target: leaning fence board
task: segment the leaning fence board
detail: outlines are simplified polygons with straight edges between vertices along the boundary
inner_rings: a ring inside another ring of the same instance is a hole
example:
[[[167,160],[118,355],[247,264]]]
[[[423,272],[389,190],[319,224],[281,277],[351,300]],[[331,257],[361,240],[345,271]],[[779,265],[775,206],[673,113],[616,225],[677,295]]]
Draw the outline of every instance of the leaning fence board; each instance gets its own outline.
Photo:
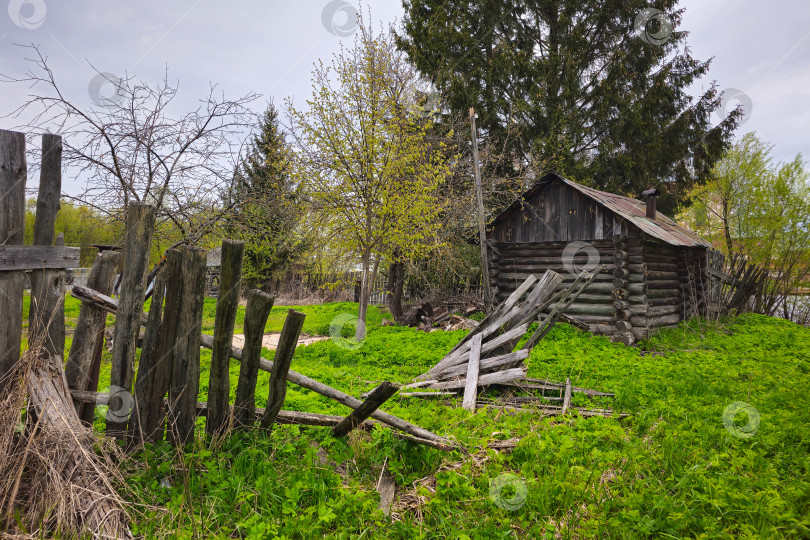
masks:
[[[155,278],[151,299],[151,305],[141,350],[139,366],[134,388],[134,407],[128,424],[129,438],[132,443],[143,441],[158,442],[162,439],[162,427],[163,411],[159,405],[168,389],[167,378],[170,364],[163,353],[158,347],[163,314],[163,304],[165,296],[167,276],[176,268],[168,263],[160,269]]]
[[[152,206],[138,203],[130,203],[127,209],[126,229],[124,243],[123,265],[121,274],[120,305],[117,313],[111,365],[110,385],[122,388],[131,393],[134,374],[134,367],[137,341],[143,309],[144,296],[146,285],[146,275],[155,221],[155,211]],[[125,426],[122,422],[107,421],[107,431],[121,431]]]
[[[274,359],[269,385],[269,391],[266,410],[261,422],[262,428],[269,429],[272,425],[278,412],[282,407],[286,397],[288,372],[295,352],[298,340],[305,318],[305,314],[291,309],[288,314],[280,336]]]
[[[466,381],[465,383],[462,407],[468,410],[475,411],[475,407],[477,396],[477,390],[479,382],[479,373],[481,350],[481,336],[479,333],[471,342],[471,348],[470,357],[467,366]]]
[[[242,427],[252,425],[255,414],[255,391],[261,355],[262,341],[267,320],[275,300],[273,296],[258,290],[250,290],[247,295],[247,304],[244,323],[245,341],[237,386],[235,402],[235,425]]]
[[[228,420],[229,411],[230,379],[229,375],[230,357],[229,353],[233,340],[234,327],[240,298],[244,243],[231,240],[223,240],[221,250],[221,267],[220,286],[217,300],[214,333],[214,347],[212,351],[208,396],[209,411],[206,420],[206,429],[209,434],[214,434],[221,430]]]
[[[372,391],[371,393],[361,405],[355,409],[339,423],[333,428],[332,432],[335,437],[342,437],[346,435],[355,428],[361,424],[376,410],[399,390],[399,385],[386,381]]]
[[[73,390],[97,390],[97,386],[107,315],[106,311],[89,302],[82,301],[65,370],[66,379],[69,387]],[[106,251],[97,258],[90,270],[87,282],[88,286],[107,294],[111,291],[113,283],[122,255],[116,251]],[[78,403],[77,410],[81,419],[92,424],[94,405]],[[91,386],[92,380],[96,380],[96,386]]]
[[[169,399],[169,423],[173,442],[179,445],[184,445],[193,439],[196,418],[195,411],[199,390],[200,368],[200,334],[201,334],[207,254],[207,250],[186,246],[180,246],[182,261],[180,272],[181,276],[177,328],[173,349],[171,379],[168,393]],[[141,302],[144,295],[141,291]]]
[[[0,257],[9,250],[23,244],[24,238],[25,208],[25,188],[27,173],[25,133],[0,130],[0,199]],[[23,296],[25,275],[22,271],[2,271],[2,259],[0,259],[0,311],[5,321],[0,327],[0,400],[4,397],[4,389],[7,382],[7,375],[19,361],[20,355],[23,319]]]
[[[355,408],[361,405],[362,401],[345,393],[297,372],[290,370],[287,377],[288,381],[338,402],[351,408]],[[413,436],[413,438],[432,442],[434,446],[449,445],[447,440],[431,432],[383,411],[377,410],[371,416],[375,419],[392,427]],[[114,299],[97,293],[89,294],[84,290],[83,298],[98,300],[97,304],[112,313],[116,313],[117,303]],[[200,334],[200,346],[210,349],[213,347],[213,337],[205,334]],[[232,359],[241,362],[243,354],[242,349],[232,346],[230,354]],[[272,362],[261,357],[259,364],[260,369],[266,371],[272,371]]]

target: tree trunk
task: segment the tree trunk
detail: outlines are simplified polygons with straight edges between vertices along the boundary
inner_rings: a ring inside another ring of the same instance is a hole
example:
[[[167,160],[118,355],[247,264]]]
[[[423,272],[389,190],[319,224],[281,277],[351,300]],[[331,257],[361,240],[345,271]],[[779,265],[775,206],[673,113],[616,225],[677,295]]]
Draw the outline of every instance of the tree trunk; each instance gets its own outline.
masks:
[[[388,307],[395,321],[399,324],[403,324],[404,316],[402,302],[404,287],[404,263],[401,259],[399,250],[395,250],[393,256],[393,261],[390,265],[386,289],[388,294]]]
[[[365,250],[362,256],[362,262],[361,281],[358,319],[355,336],[358,343],[365,339],[366,331],[366,322],[368,305],[370,298],[370,286],[369,282],[370,278],[370,264],[371,254],[369,250]]]

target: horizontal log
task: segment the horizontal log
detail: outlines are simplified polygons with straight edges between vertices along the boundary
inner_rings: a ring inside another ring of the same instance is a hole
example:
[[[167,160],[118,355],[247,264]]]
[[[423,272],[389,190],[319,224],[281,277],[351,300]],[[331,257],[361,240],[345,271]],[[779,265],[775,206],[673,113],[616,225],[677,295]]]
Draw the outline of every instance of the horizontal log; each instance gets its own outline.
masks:
[[[595,315],[612,315],[614,311],[612,306],[605,304],[599,304],[575,303],[567,307],[563,312],[570,315],[586,314]],[[555,303],[550,305],[549,308],[552,309],[559,305]]]
[[[587,324],[588,325],[599,324],[608,324],[612,325],[615,321],[613,315],[601,315],[579,314],[570,315],[570,317],[576,320]]]
[[[644,273],[644,277],[648,280],[679,280],[679,273],[674,271],[652,271],[648,270],[648,271]]]
[[[0,271],[13,271],[76,268],[80,266],[80,248],[76,247],[50,246],[39,245],[35,246],[7,245],[1,245],[5,239],[0,239]]]
[[[647,290],[654,289],[679,289],[680,285],[680,282],[676,280],[646,280]]]
[[[653,327],[676,324],[681,321],[680,314],[672,314],[668,315],[664,315],[655,317],[645,316],[635,316],[630,318],[630,324],[634,327]]]
[[[679,299],[681,293],[680,289],[651,289],[646,291],[646,295],[647,299],[654,298],[672,298]]]

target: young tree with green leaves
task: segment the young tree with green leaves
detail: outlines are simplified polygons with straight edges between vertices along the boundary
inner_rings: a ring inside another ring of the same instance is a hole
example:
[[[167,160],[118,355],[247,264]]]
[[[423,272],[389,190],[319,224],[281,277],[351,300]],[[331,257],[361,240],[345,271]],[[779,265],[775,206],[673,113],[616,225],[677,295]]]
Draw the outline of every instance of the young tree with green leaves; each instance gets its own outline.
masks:
[[[659,0],[651,7],[646,0],[535,0],[517,3],[504,0],[405,0],[404,30],[397,43],[419,70],[434,83],[453,112],[464,113],[473,106],[479,114],[479,126],[488,137],[505,144],[514,157],[511,163],[531,163],[538,172],[554,171],[602,189],[635,196],[653,184],[668,181],[662,188],[666,195],[658,204],[663,211],[673,208],[692,187],[708,180],[710,171],[727,146],[741,111],[736,109],[714,129],[709,118],[720,102],[714,84],[697,96],[689,92],[707,73],[710,64],[693,58],[686,47],[687,32],[677,31],[684,10],[676,10],[677,0]],[[507,142],[507,132],[517,129],[521,136]]]
[[[771,282],[764,308],[769,313],[777,312],[787,319],[793,307],[791,303],[797,290],[810,284],[810,174],[800,153],[789,163],[774,163],[771,145],[757,137],[755,133],[746,133],[714,167],[712,181],[691,192],[692,204],[679,216],[686,224],[718,245],[729,255],[740,254],[769,271]]]
[[[297,184],[291,173],[291,160],[290,149],[280,125],[276,108],[271,103],[264,114],[240,168],[236,172],[228,196],[233,201],[235,210],[228,216],[225,229],[228,237],[245,241],[243,279],[247,285],[266,289],[297,261],[307,245],[307,240],[300,235],[298,229],[302,213],[301,200]]]
[[[408,104],[416,74],[394,43],[393,32],[375,32],[361,20],[353,46],[334,55],[331,64],[318,63],[313,72],[313,93],[305,109],[297,109],[288,101],[290,128],[297,156],[296,172],[305,184],[321,229],[327,232],[342,250],[359,256],[361,272],[361,295],[356,338],[363,339],[365,332],[365,319],[375,273],[382,259],[390,257],[396,249],[399,256],[414,256],[426,252],[434,240],[442,205],[439,189],[449,170],[442,144],[431,144],[426,125]]]

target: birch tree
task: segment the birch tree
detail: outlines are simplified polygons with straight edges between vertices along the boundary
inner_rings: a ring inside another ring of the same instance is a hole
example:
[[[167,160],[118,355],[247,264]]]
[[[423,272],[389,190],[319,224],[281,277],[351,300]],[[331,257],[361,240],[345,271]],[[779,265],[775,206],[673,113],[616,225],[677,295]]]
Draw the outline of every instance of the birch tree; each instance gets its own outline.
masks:
[[[287,102],[289,130],[297,158],[296,170],[310,195],[313,209],[319,224],[340,248],[358,258],[361,270],[361,293],[356,339],[364,338],[366,315],[372,286],[380,262],[395,250],[407,257],[428,252],[434,239],[443,205],[439,189],[450,170],[444,146],[428,137],[428,125],[411,107],[417,74],[396,47],[391,29],[376,32],[361,19],[353,45],[335,54],[330,63],[319,62],[312,72],[313,93],[302,110]]]

